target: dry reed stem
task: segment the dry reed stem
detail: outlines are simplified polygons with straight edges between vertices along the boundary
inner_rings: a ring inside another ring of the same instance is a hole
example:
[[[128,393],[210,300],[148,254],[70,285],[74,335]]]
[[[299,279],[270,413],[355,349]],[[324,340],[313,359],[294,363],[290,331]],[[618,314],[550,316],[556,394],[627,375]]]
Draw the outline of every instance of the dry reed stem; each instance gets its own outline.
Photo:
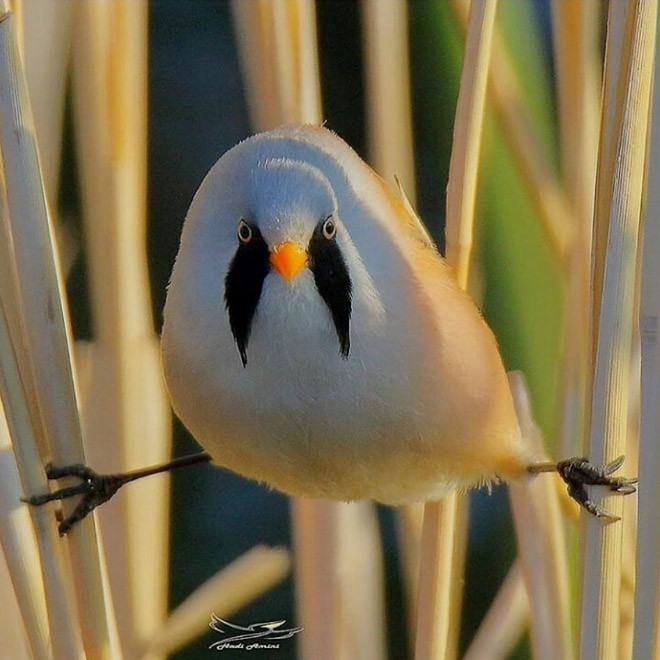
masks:
[[[410,70],[408,50],[408,29],[407,6],[398,0],[361,0],[362,31],[364,35],[364,50],[368,139],[371,166],[386,180],[391,181],[396,175],[399,179],[415,207],[415,180],[410,91]]]
[[[364,51],[367,118],[367,132],[370,164],[387,181],[395,180],[403,203],[415,219],[415,183],[408,43],[408,20],[406,3],[395,0],[361,0],[361,15]],[[420,503],[397,508],[396,514],[401,563],[406,601],[407,620],[410,640],[413,644],[416,621],[416,599],[423,506]],[[423,232],[427,231],[420,219],[419,225]]]
[[[39,549],[53,658],[57,660],[83,659],[83,654],[76,606],[73,596],[73,587],[66,572],[63,546],[58,538],[55,526],[54,504],[49,504],[30,510]],[[8,325],[5,317],[4,304],[0,308],[0,390],[9,433],[13,440],[14,455],[24,493],[46,492],[48,487],[32,426],[30,415],[10,338]],[[0,287],[0,291],[6,292],[5,287]]]
[[[50,657],[50,636],[43,584],[41,577],[41,564],[35,536],[27,505],[20,503],[20,498],[24,495],[11,445],[7,423],[2,405],[0,402],[0,541],[3,557],[0,561],[7,565],[20,614],[26,630],[31,631],[27,639],[33,657],[40,660]]]
[[[417,584],[419,578],[421,538],[423,519],[424,505],[420,503],[398,507],[396,511],[396,523],[397,545],[399,552],[399,565],[402,577],[406,610],[406,622],[409,633],[409,640],[411,651],[414,651],[414,640],[417,617],[416,606]]]
[[[495,19],[496,1],[476,2],[471,4],[454,130],[453,142],[447,190],[447,261],[454,269],[459,286],[467,289],[474,219],[477,178],[491,47]],[[430,502],[425,505],[420,559],[415,660],[428,660],[445,657],[448,649],[449,630],[458,630],[458,625],[451,623],[453,612],[461,610],[450,606],[450,600],[455,582],[455,549],[461,545],[456,543],[456,525],[464,515],[459,512],[458,495],[452,493],[440,502]]]
[[[122,470],[161,462],[169,458],[171,442],[169,409],[161,372],[158,342],[154,333],[146,258],[147,26],[147,4],[142,0],[119,0],[112,3],[87,3],[79,8],[75,66],[76,118],[83,201],[89,247],[93,315],[96,340],[86,353],[89,360],[90,379],[84,401],[84,426],[90,430],[95,464],[111,470]],[[162,475],[135,484],[117,497],[101,515],[122,640],[129,656],[130,648],[162,625],[167,608],[169,477]]]
[[[497,2],[472,2],[468,25],[463,66],[453,134],[453,145],[447,187],[446,259],[453,267],[457,282],[462,289],[467,289],[472,246],[478,172],[488,74]]]
[[[47,199],[57,201],[57,187],[61,162],[61,153],[65,92],[75,4],[74,0],[41,0],[34,2],[27,0],[14,0],[12,4],[20,9],[22,24],[20,36],[21,50],[32,108]]]
[[[556,488],[553,482],[559,478],[553,473],[538,476],[526,482],[510,483],[509,489],[520,559],[529,598],[531,611],[530,624],[530,634],[535,660],[569,660],[574,657],[570,615],[569,582],[564,534]],[[530,400],[523,375],[519,372],[512,372],[508,376],[521,432],[525,442],[535,454],[541,456],[544,450],[541,435],[532,417]]]
[[[2,210],[0,217],[0,290],[2,323],[6,323],[5,347],[13,349],[3,362],[0,357],[0,370],[18,369],[18,374],[0,376],[0,382],[12,383],[18,388],[15,395],[22,391],[24,398],[13,405],[19,407],[11,421],[15,433],[14,450],[17,455],[20,451],[26,458],[17,466],[22,468],[20,477],[23,484],[21,495],[7,495],[8,506],[16,507],[23,492],[45,492],[48,486],[41,467],[43,457],[49,455],[46,447],[38,446],[37,439],[45,443],[44,433],[34,432],[29,424],[41,423],[28,355],[22,338],[21,311],[16,296],[14,261],[11,250],[4,184],[2,179]],[[67,609],[61,610],[61,603],[73,594],[73,585],[68,581],[69,591],[63,586],[68,580],[61,570],[63,563],[63,545],[57,541],[53,509],[50,505],[47,510],[31,512],[39,521],[46,538],[37,538],[40,550],[51,547],[51,534],[56,551],[54,555],[47,554],[44,563],[48,565],[43,569],[38,561],[29,570],[37,570],[40,586],[42,570],[45,578],[48,602],[48,619],[52,624],[51,613],[57,620],[58,627],[64,626],[60,634],[64,636],[62,641],[56,639],[53,645],[56,656],[63,650],[74,648],[66,643],[69,632],[66,628],[67,624],[57,618],[59,612],[75,614],[75,604],[72,599]],[[28,580],[27,588],[31,590],[29,579],[16,573],[15,564],[11,561],[12,553],[8,552],[9,567],[14,581],[22,582]],[[33,618],[29,613],[30,605],[24,605],[24,619],[28,624]],[[5,488],[11,489],[11,477],[5,474],[1,478]],[[40,645],[40,624],[33,628],[36,637],[35,644]],[[29,558],[32,552],[27,548],[20,550],[19,556]],[[24,589],[17,587],[17,595],[22,605]],[[33,601],[43,598],[43,586],[41,586],[41,597],[33,593]],[[9,456],[2,461],[15,463],[14,457]],[[26,471],[26,461],[35,471]],[[3,398],[6,407],[8,393],[4,393]],[[21,411],[25,414],[19,419],[15,418]],[[28,529],[34,533],[31,521]],[[46,621],[46,617],[41,616],[41,622]],[[32,441],[36,447],[29,446]]]
[[[25,339],[31,357],[38,402],[54,461],[58,464],[84,463],[84,453],[77,408],[75,385],[68,348],[70,341],[62,299],[56,255],[54,254],[48,215],[41,179],[34,133],[25,80],[20,62],[13,18],[3,2],[0,6],[2,17],[0,24],[0,78],[3,82],[0,91],[1,132],[8,203],[17,271],[17,284],[24,321]],[[78,577],[75,583],[85,648],[90,658],[109,658],[111,653],[108,623],[108,612],[104,596],[98,544],[93,519],[89,518],[71,531],[68,546],[72,562],[76,566]],[[75,504],[66,502],[63,506],[66,516]]]
[[[208,626],[211,612],[224,619],[243,607],[284,579],[290,571],[290,558],[287,549],[256,546],[223,568],[194,591],[171,613],[162,629],[153,633],[150,639],[145,645],[144,654],[169,655],[197,638]]]
[[[385,613],[383,560],[378,518],[376,509],[371,503],[355,502],[342,506],[339,522],[338,572],[336,576],[340,586],[340,610],[339,623],[342,627],[341,657],[359,660],[383,660],[386,656],[386,636],[383,623],[386,619]]]
[[[252,126],[262,131],[278,126],[281,112],[277,83],[271,59],[274,48],[273,41],[274,36],[268,26],[272,21],[270,0],[253,0],[253,2],[244,2],[240,0],[232,0],[231,5],[234,28],[240,57],[239,59]],[[269,101],[263,102],[266,97]]]
[[[338,506],[333,502],[295,498],[291,501],[293,524],[293,536],[295,555],[295,593],[297,618],[304,631],[299,637],[299,656],[306,659],[333,660],[340,658],[343,633],[341,626],[341,588],[338,577],[339,535],[339,517]]]
[[[537,209],[542,226],[558,258],[563,261],[568,257],[574,237],[573,211],[561,184],[548,161],[534,132],[518,80],[509,56],[496,27],[493,35],[492,58],[489,75],[489,87],[493,106],[497,114],[505,136],[519,165],[521,173],[528,185],[531,197]],[[467,26],[469,3],[464,0],[452,0],[452,5],[462,25]]]
[[[321,104],[314,2],[310,0],[291,0],[243,2],[234,0],[232,7],[247,95],[253,126],[258,130],[267,130],[284,123],[321,123]],[[382,637],[382,586],[379,581],[368,582],[366,575],[377,576],[381,569],[373,566],[366,574],[361,588],[370,595],[367,601],[371,606],[361,611],[357,619],[347,620],[344,615],[350,608],[343,601],[347,597],[342,591],[339,576],[345,573],[341,561],[350,561],[349,538],[364,533],[353,528],[355,517],[345,504],[292,498],[292,508],[296,569],[296,599],[298,616],[305,631],[299,638],[300,656],[320,660],[346,657],[346,646],[350,639],[370,628],[376,637]],[[379,566],[379,559],[372,554],[367,560]],[[364,502],[354,506],[371,509],[372,504]]]
[[[613,186],[610,205],[605,212],[601,207],[602,199],[597,197],[596,217],[606,212],[610,220],[603,280],[603,292],[600,310],[597,356],[594,380],[589,458],[596,464],[609,462],[625,452],[633,304],[639,222],[643,186],[649,102],[655,43],[657,4],[656,0],[637,0],[627,4],[626,29],[631,39],[624,39],[622,61],[630,65],[621,69],[626,83],[620,126],[616,134],[615,160],[612,169]],[[622,524],[603,525],[600,519],[583,514],[584,544],[580,651],[583,660],[612,660],[617,657],[620,610],[622,536]],[[624,503],[615,495],[600,497],[595,492],[591,495],[597,503],[616,515],[621,515]],[[599,159],[599,173],[605,165],[604,157],[611,155],[604,152]]]
[[[564,325],[560,394],[560,425],[559,455],[568,456],[580,453],[584,444],[581,421],[585,405],[590,334],[589,293],[591,238],[598,145],[600,85],[600,57],[598,45],[600,4],[578,0],[554,0],[551,6],[553,14],[553,46],[559,107],[559,123],[561,142],[562,179],[575,212],[575,240],[566,263],[564,274],[567,284],[566,319]]]
[[[660,611],[658,586],[660,582],[660,518],[657,513],[660,496],[660,444],[657,437],[660,424],[660,353],[658,349],[658,335],[660,328],[660,227],[660,189],[656,183],[660,174],[660,50],[656,47],[652,110],[650,117],[651,136],[649,161],[647,195],[644,220],[641,294],[640,306],[641,362],[641,412],[639,476],[640,482],[638,504],[638,528],[636,571],[639,577],[635,594],[635,615],[633,639],[633,656],[634,660],[657,659],[660,655],[660,647],[658,643]],[[656,34],[660,33],[660,29],[656,25]]]
[[[10,575],[1,546],[0,547],[0,594],[3,604],[3,615],[0,619],[0,640],[2,640],[2,647],[3,657],[13,660],[35,660],[48,659],[50,655],[39,655],[30,649],[26,627],[18,605]]]
[[[315,8],[313,0],[257,0],[247,3],[240,0],[232,0],[232,12],[239,49],[241,64],[251,118],[251,124],[259,130],[268,130],[280,125],[298,122],[321,123],[321,107],[315,17]]]
[[[624,501],[621,590],[620,605],[620,624],[618,660],[630,660],[632,656],[634,625],[634,603],[637,580],[635,569],[635,563],[637,540],[637,527],[638,505],[637,497],[625,497]],[[641,365],[641,348],[638,324],[633,321],[633,336],[631,352],[630,379],[625,461],[627,474],[639,475],[639,462],[641,387],[640,379]],[[642,241],[640,237],[637,259],[634,311],[633,319],[639,318],[640,311],[639,298],[641,281]]]
[[[509,657],[523,633],[530,614],[530,606],[520,561],[516,560],[509,571],[490,607],[471,642],[462,660],[504,660]]]
[[[592,237],[591,290],[591,368],[589,374],[589,392],[593,386],[593,371],[595,367],[601,302],[602,296],[605,258],[608,236],[609,209],[613,190],[613,176],[617,145],[617,135],[619,134],[626,94],[626,73],[629,68],[631,29],[630,24],[626,29],[626,16],[631,16],[629,3],[621,2],[610,2],[607,23],[607,35],[603,76],[599,146],[599,155]],[[589,411],[592,404],[588,401]]]
[[[123,416],[119,391],[121,382],[117,354],[123,345],[114,326],[114,314],[119,312],[120,298],[114,266],[117,255],[113,247],[117,245],[114,209],[116,194],[111,143],[108,90],[109,68],[106,54],[109,49],[110,3],[84,2],[77,6],[73,52],[73,104],[82,209],[89,260],[89,277],[94,343],[78,344],[76,350],[78,371],[87,377],[81,381],[81,410],[83,426],[88,441],[87,456],[90,465],[103,472],[118,472],[137,466],[125,464]],[[109,578],[122,648],[126,652],[132,650],[135,640],[132,628],[134,620],[129,577],[128,523],[126,515],[126,500],[129,489],[121,491],[97,512],[108,564]]]
[[[424,508],[424,519],[422,529],[417,607],[417,624],[415,644],[415,660],[438,660],[445,657],[448,639],[450,615],[451,573],[451,562],[454,546],[454,531],[457,507],[454,496],[449,496],[438,502],[427,503]]]

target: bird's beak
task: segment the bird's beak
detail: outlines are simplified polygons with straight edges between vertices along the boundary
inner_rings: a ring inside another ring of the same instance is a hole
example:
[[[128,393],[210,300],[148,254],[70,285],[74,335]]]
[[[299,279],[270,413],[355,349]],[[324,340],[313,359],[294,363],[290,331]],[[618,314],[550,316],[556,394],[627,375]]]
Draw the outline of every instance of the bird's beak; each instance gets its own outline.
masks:
[[[285,242],[277,245],[271,250],[270,261],[272,265],[278,273],[288,281],[290,281],[298,275],[307,262],[307,252],[298,244],[291,242]]]

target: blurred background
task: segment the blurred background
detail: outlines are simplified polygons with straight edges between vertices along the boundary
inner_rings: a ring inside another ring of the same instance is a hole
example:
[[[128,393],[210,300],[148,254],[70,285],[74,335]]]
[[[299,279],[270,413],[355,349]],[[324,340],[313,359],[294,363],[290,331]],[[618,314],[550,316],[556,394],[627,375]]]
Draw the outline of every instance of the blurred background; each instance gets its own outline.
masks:
[[[167,282],[176,255],[181,228],[189,203],[207,171],[226,150],[253,132],[250,123],[230,5],[226,0],[151,1],[149,5],[148,142],[148,235],[149,267],[156,331],[160,329]],[[559,264],[542,232],[535,207],[498,115],[488,106],[480,186],[473,293],[498,339],[508,369],[522,369],[528,376],[537,419],[552,450],[557,432],[557,393],[562,315],[562,288]],[[257,544],[292,546],[288,498],[220,469],[202,465],[172,474],[170,608],[174,607],[218,569]],[[464,29],[449,1],[417,0],[407,3],[417,207],[442,251],[446,184],[462,54]],[[316,0],[323,110],[326,125],[347,141],[365,160],[370,156],[367,145],[363,46],[364,35],[359,2]],[[546,0],[499,0],[498,24],[526,103],[525,112],[546,161],[558,172],[558,145],[549,6]],[[505,489],[497,486],[492,492],[473,492],[463,601],[452,604],[463,611],[460,648],[465,649],[514,558],[515,542]],[[378,513],[384,549],[388,654],[391,660],[405,659],[410,651],[393,511],[379,506]],[[59,198],[60,218],[75,243],[84,242],[71,100],[65,109],[65,139]],[[292,577],[229,618],[240,625],[280,619],[295,621]],[[83,252],[77,252],[66,278],[76,338],[92,339],[89,303],[89,275]],[[216,636],[210,632],[173,656],[179,660],[205,659]],[[194,442],[179,423],[175,422],[174,451],[178,456],[197,450]],[[286,660],[295,658],[295,642],[286,640],[272,656]],[[524,638],[512,658],[530,657]],[[237,650],[230,657],[245,657]]]

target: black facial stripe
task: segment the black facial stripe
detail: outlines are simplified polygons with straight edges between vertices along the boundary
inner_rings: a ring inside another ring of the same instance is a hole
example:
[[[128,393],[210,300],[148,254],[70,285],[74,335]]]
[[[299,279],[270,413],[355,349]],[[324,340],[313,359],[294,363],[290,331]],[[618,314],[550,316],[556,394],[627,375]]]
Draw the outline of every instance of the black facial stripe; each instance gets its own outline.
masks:
[[[225,303],[229,315],[230,327],[239,351],[243,366],[247,366],[247,348],[252,322],[261,294],[264,281],[270,269],[270,258],[268,246],[256,226],[250,225],[253,233],[252,238],[248,243],[239,242],[237,250],[228,270],[225,280]]]
[[[340,343],[340,352],[343,357],[348,357],[350,346],[350,319],[352,308],[352,284],[347,267],[340,249],[335,239],[328,239],[324,237],[322,229],[323,222],[316,226],[308,247],[309,266],[313,274],[318,292],[328,307],[332,317]]]

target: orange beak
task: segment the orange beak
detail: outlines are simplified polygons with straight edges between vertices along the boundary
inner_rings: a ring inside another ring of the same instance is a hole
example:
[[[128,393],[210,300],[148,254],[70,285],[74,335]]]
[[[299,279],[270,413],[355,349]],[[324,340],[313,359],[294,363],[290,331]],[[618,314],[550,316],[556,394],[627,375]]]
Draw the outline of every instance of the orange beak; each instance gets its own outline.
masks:
[[[274,247],[271,252],[270,259],[271,264],[284,279],[291,281],[300,272],[307,262],[307,253],[300,245],[290,242],[284,242]]]

